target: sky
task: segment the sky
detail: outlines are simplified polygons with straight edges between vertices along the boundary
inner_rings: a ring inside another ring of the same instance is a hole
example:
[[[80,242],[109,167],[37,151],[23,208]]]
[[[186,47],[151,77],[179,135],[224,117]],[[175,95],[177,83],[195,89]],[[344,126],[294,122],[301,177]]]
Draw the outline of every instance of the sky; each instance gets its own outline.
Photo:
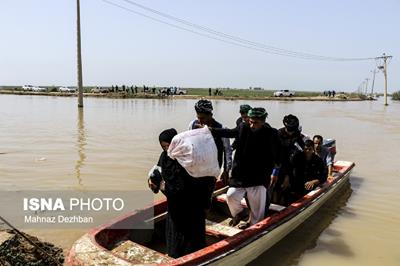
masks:
[[[332,89],[349,92],[356,91],[365,80],[369,79],[369,91],[372,81],[372,72],[380,62],[376,60],[354,61],[325,61],[283,56],[231,44],[232,40],[220,41],[212,38],[222,38],[142,9],[131,3],[137,3],[182,20],[226,34],[261,44],[291,51],[340,58],[374,58],[385,53],[393,56],[388,65],[388,92],[400,91],[400,34],[398,34],[400,5],[400,0],[347,0],[316,1],[312,0],[283,1],[257,0],[252,1],[222,0],[182,1],[174,0],[81,0],[82,55],[83,65],[83,83],[87,86],[133,85],[193,87],[224,87],[237,88],[260,87],[273,90],[286,89],[305,91],[320,91]],[[77,84],[76,51],[76,0],[0,0],[0,85],[16,85],[71,86]],[[375,82],[375,91],[383,92],[384,85],[383,72],[377,72]],[[173,24],[186,30],[155,21],[155,18]],[[192,31],[213,36],[207,38]],[[134,13],[139,12],[154,19]]]

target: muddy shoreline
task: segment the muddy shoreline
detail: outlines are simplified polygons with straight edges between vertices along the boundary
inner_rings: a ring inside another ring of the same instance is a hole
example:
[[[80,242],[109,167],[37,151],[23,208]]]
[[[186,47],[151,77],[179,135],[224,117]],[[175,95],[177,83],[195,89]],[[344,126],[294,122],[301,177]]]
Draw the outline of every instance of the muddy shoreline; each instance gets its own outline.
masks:
[[[275,97],[243,96],[213,96],[191,95],[183,95],[163,96],[147,93],[130,94],[126,93],[83,93],[84,97],[106,98],[119,99],[125,99],[130,98],[135,99],[198,99],[204,97],[208,99],[223,100],[256,100],[279,101],[330,101],[364,101],[358,97],[343,97],[339,95],[334,97],[318,96],[310,97],[306,96],[298,97],[300,96],[284,97]],[[53,92],[43,92],[21,91],[0,90],[0,94],[24,95],[39,96],[67,97],[77,97],[77,93]]]

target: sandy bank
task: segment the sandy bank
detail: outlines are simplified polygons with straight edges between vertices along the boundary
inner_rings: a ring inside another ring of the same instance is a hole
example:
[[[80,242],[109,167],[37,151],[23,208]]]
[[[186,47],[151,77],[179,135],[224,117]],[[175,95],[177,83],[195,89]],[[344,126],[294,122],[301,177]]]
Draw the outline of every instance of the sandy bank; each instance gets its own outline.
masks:
[[[247,96],[206,96],[207,99],[234,100],[260,100],[283,101],[362,101],[362,99],[355,97],[345,97],[341,96],[331,97],[320,96],[310,97],[269,97]],[[83,93],[84,97],[111,98],[119,98],[124,99],[128,98],[151,99],[198,99],[205,96],[197,95],[184,95],[162,96],[151,94],[137,93],[139,94],[117,93]],[[17,91],[0,90],[0,94],[27,95],[51,96],[60,97],[76,97],[77,93],[47,92]]]

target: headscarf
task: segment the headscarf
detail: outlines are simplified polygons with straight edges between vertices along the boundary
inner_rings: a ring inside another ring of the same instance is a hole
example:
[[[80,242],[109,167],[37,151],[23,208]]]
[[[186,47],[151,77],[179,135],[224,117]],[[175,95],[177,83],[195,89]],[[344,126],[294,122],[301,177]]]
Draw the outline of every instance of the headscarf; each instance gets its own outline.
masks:
[[[213,107],[211,101],[204,99],[200,99],[195,105],[195,109],[197,113],[212,113],[213,109]]]
[[[251,106],[247,104],[243,104],[245,105],[240,105],[240,113],[248,113],[249,111],[250,109],[251,111]]]
[[[174,136],[178,134],[176,130],[173,128],[169,128],[171,129],[167,129],[161,132],[159,136],[159,140],[160,142],[163,141],[168,143],[172,143],[171,142]]]
[[[268,115],[268,114],[264,108],[260,107],[251,108],[249,112],[248,110],[248,115],[250,118],[254,118],[265,119]]]

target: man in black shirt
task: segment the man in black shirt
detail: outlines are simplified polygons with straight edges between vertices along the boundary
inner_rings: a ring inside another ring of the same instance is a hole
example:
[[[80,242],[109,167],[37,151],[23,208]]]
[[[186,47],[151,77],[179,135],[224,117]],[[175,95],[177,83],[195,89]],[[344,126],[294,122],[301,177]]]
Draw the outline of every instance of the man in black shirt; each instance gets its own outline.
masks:
[[[241,123],[249,123],[249,120],[248,113],[251,109],[251,106],[246,104],[242,105],[240,105],[240,111],[239,109],[240,115],[240,117],[236,120],[236,124],[237,128]],[[236,149],[236,145],[237,139],[236,137],[235,139],[231,146],[232,146],[232,150],[234,150]]]
[[[314,144],[312,140],[306,140],[304,146],[304,151],[295,155],[292,160],[293,170],[293,177],[291,181],[291,191],[295,196],[300,197],[307,193],[319,185],[323,184],[326,181],[327,177],[325,173],[325,164],[319,156],[315,154],[314,148]]]
[[[250,226],[256,223],[264,218],[267,195],[267,188],[276,181],[279,170],[279,140],[277,136],[277,130],[273,128],[266,122],[267,113],[264,108],[253,108],[247,113],[250,119],[248,124],[243,122],[237,127],[233,129],[211,128],[213,135],[222,137],[237,138],[237,145],[232,170],[232,176],[229,181],[229,188],[227,194],[227,200],[229,208],[233,218],[231,222],[233,226],[240,222],[240,215],[243,209],[241,205],[241,200],[246,193],[250,204]]]
[[[213,114],[213,107],[211,101],[204,99],[202,99],[195,103],[196,116],[198,118],[190,122],[189,126],[189,130],[191,130],[205,126],[213,128],[223,128],[223,125],[214,119]],[[218,155],[217,153],[218,162],[219,166],[223,169],[220,179],[224,181],[228,180],[228,174],[231,168],[232,164],[232,150],[229,139],[225,138],[218,137],[214,137],[214,140],[217,147]],[[203,186],[207,187],[209,192],[209,196],[206,200],[206,209],[210,208],[212,193],[214,189],[215,183],[215,177],[203,177],[197,180],[199,188]]]
[[[292,176],[293,169],[292,168],[291,160],[295,154],[301,152],[304,147],[304,142],[305,136],[301,133],[301,129],[300,125],[299,120],[295,115],[290,114],[283,117],[283,127],[278,130],[278,134],[281,144],[281,169],[278,178],[277,182],[274,188],[274,194],[272,200],[275,203],[282,205],[287,205],[290,196],[288,195],[290,186],[290,180]]]
[[[240,111],[239,109],[240,115],[240,116],[236,121],[236,126],[238,126],[243,122],[248,123],[249,121],[248,113],[251,109],[251,106],[247,104],[242,104],[244,105],[240,105]]]

